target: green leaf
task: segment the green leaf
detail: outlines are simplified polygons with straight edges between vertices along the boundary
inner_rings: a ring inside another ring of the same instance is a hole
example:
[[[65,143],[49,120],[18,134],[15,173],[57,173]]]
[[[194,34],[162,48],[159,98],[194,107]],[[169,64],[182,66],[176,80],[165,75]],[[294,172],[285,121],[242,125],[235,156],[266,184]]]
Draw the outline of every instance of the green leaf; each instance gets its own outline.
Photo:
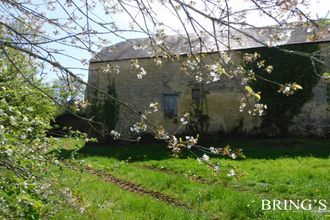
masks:
[[[245,91],[249,94],[254,95],[255,93],[251,87],[249,86],[245,86]]]
[[[260,102],[261,97],[260,93],[255,93],[254,95],[258,102],[259,100]]]

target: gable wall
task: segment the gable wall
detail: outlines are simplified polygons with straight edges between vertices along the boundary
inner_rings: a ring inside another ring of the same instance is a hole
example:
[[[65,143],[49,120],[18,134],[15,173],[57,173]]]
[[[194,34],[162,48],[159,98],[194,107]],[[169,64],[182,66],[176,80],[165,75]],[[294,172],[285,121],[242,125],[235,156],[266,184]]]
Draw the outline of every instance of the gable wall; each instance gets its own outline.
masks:
[[[151,121],[159,125],[163,125],[168,132],[174,132],[180,124],[176,119],[164,117],[164,94],[178,94],[178,117],[185,112],[192,110],[192,86],[197,82],[180,70],[180,63],[171,61],[163,61],[162,65],[156,65],[154,61],[150,59],[139,59],[139,64],[146,70],[147,74],[143,79],[138,79],[135,73],[130,70],[131,69],[129,60],[113,61],[109,63],[120,67],[120,73],[105,73],[102,69],[107,63],[94,63],[90,64],[89,82],[103,90],[106,90],[107,85],[112,77],[115,79],[116,90],[121,101],[131,104],[136,111],[142,113],[147,110],[151,102],[157,102],[161,105],[159,111],[150,116]],[[212,133],[220,131],[225,132],[229,132],[243,122],[243,130],[248,132],[259,123],[255,121],[248,114],[239,112],[239,99],[243,96],[238,88],[237,83],[241,83],[223,77],[220,81],[208,84],[205,88],[210,91],[206,96],[206,106],[203,111],[210,116],[208,132]],[[138,121],[138,117],[123,107],[120,108],[120,116],[116,129],[122,133],[127,133],[132,124]],[[240,53],[236,53],[235,59],[240,61]],[[213,63],[211,57],[205,62]],[[91,94],[87,94],[87,99],[90,99]]]

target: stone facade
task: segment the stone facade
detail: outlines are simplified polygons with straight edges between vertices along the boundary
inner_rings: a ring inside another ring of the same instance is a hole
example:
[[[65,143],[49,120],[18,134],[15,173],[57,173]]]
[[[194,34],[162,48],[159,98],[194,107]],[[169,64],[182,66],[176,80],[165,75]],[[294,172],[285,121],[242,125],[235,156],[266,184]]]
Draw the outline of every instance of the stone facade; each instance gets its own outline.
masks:
[[[91,63],[89,70],[89,83],[105,91],[108,84],[114,79],[118,97],[122,101],[130,104],[138,112],[142,113],[149,108],[150,102],[158,102],[160,106],[159,111],[151,114],[150,119],[154,124],[161,125],[169,132],[173,132],[178,129],[179,123],[178,118],[185,113],[193,110],[193,90],[199,89],[199,84],[190,76],[184,73],[180,69],[180,63],[174,61],[166,60],[160,65],[156,65],[152,59],[139,59],[139,64],[144,68],[147,73],[142,79],[138,79],[136,74],[132,73],[129,60],[113,61],[107,62]],[[227,133],[235,129],[239,129],[247,133],[257,126],[259,122],[246,113],[239,112],[239,99],[243,96],[236,81],[225,77],[217,82],[206,84],[203,89],[207,93],[204,99],[203,112],[209,116],[207,131],[208,133],[223,132]],[[139,118],[124,107],[121,106],[119,120],[115,129],[123,133],[128,133],[129,129]],[[177,98],[177,117],[167,117],[164,115],[165,95],[175,95]],[[103,69],[108,64],[119,66],[120,70],[119,74],[112,72],[104,72]],[[87,92],[87,99],[92,100],[92,92]],[[236,59],[239,63],[241,53],[237,52]],[[184,132],[184,128],[180,128],[178,132]]]
[[[142,113],[148,109],[151,102],[157,102],[161,105],[159,111],[150,115],[150,120],[157,125],[161,125],[170,133],[176,131],[181,123],[177,119],[185,112],[193,111],[193,90],[199,88],[195,80],[181,71],[179,62],[164,59],[162,64],[158,65],[150,58],[139,58],[139,64],[144,68],[147,73],[142,79],[138,79],[136,74],[131,71],[130,59],[115,60],[100,62],[90,62],[88,82],[105,92],[110,82],[114,79],[119,100],[130,104],[136,112]],[[245,112],[239,112],[239,100],[242,96],[242,92],[239,89],[238,82],[231,79],[223,78],[217,82],[206,84],[204,88],[207,92],[204,100],[203,111],[209,117],[207,129],[207,133],[216,133],[218,132],[229,133],[236,130],[249,134],[257,132],[260,124],[260,119],[256,119]],[[320,81],[314,89],[314,97],[304,105],[300,114],[293,119],[293,125],[288,128],[292,134],[304,136],[308,135],[321,136],[330,136],[330,116],[329,97],[330,93],[329,84]],[[119,120],[116,126],[116,130],[124,134],[130,134],[130,127],[139,120],[138,115],[134,114],[129,110],[122,106],[120,110]],[[166,117],[165,112],[165,98],[168,94],[174,96],[177,102],[176,107],[177,117]],[[120,74],[115,71],[105,72],[104,69],[107,64],[116,65],[120,68]],[[241,52],[237,51],[235,54],[235,60],[240,63],[241,57]],[[87,100],[93,99],[93,91],[87,90]],[[212,63],[212,54],[208,54],[209,58],[209,63]],[[185,132],[182,126],[178,132]],[[326,62],[330,64],[330,60],[326,60]],[[330,54],[326,54],[328,58]]]
[[[316,87],[314,88],[313,93],[313,98],[304,105],[301,110],[301,113],[293,119],[293,125],[288,129],[292,133],[301,136],[309,136],[326,137],[330,137],[330,85],[320,80]]]

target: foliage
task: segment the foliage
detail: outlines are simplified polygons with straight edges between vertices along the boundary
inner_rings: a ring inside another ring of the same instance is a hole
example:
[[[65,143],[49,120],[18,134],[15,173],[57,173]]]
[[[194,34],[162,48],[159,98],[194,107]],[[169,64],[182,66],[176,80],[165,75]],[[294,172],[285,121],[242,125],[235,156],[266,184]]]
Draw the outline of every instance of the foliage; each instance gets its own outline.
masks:
[[[106,126],[109,130],[113,130],[116,128],[116,124],[118,120],[119,114],[119,105],[116,101],[115,99],[119,98],[118,97],[115,86],[115,82],[113,78],[111,85],[110,82],[107,89],[107,93],[109,96],[104,101],[101,105],[99,112],[100,114],[100,119]],[[112,97],[114,98],[109,98]]]
[[[102,124],[97,124],[98,128],[103,131],[102,132],[102,136],[99,136],[100,139],[107,138],[116,127],[116,124],[119,118],[119,105],[117,101],[116,100],[118,97],[115,86],[115,83],[114,78],[111,83],[110,82],[107,88],[107,94],[110,96],[105,96],[105,98],[101,99],[100,96],[104,97],[96,90],[94,90],[94,93],[92,98],[91,99],[91,105],[88,107],[87,112],[88,116],[92,118],[93,120],[94,121],[99,122]]]
[[[66,109],[66,111],[70,111],[74,112],[79,111],[85,108],[83,101],[82,103],[83,98],[84,90],[85,87],[81,84],[76,81],[73,77],[69,77],[66,79],[59,79],[55,80],[52,84],[53,96],[60,108],[61,110]]]
[[[315,74],[313,65],[308,57],[303,57],[293,54],[286,53],[276,48],[261,48],[247,51],[251,53],[256,51],[261,56],[256,61],[247,65],[247,69],[251,69],[259,76],[281,84],[282,85],[277,84],[267,83],[259,79],[250,83],[250,84],[256,91],[260,91],[263,103],[265,103],[268,107],[267,113],[263,120],[263,128],[275,127],[283,134],[285,134],[292,118],[299,113],[300,110],[304,103],[312,97],[312,90],[320,78]],[[306,45],[293,45],[281,47],[284,49],[312,53],[317,51],[320,49],[318,45],[312,44],[308,44]],[[273,69],[271,73],[261,69],[257,66],[262,62],[272,65]],[[320,71],[320,65],[315,64],[318,71]],[[291,84],[285,84],[288,82],[295,82]],[[291,94],[296,91],[294,95]]]
[[[65,79],[60,78],[55,80],[51,83],[51,90],[52,98],[57,109],[55,117],[51,124],[53,128],[47,133],[50,135],[54,135],[55,137],[69,135],[75,132],[82,132],[86,133],[88,131],[89,123],[86,118],[88,104],[84,100],[84,92],[85,86],[84,86],[72,77],[69,77]]]
[[[194,105],[192,105],[193,111],[192,109],[189,113],[189,119],[188,123],[186,126],[186,130],[191,133],[193,134],[197,134],[198,133],[202,134],[207,131],[209,124],[209,116],[202,111],[201,109]]]
[[[196,96],[197,97],[193,97],[193,102],[191,107],[191,111],[189,113],[189,119],[186,128],[187,131],[192,133],[193,134],[198,134],[196,133],[202,134],[208,130],[209,122],[209,117],[207,114],[207,101],[206,94],[209,92],[205,90],[203,83],[199,83],[199,89],[192,89],[192,96]]]
[[[91,93],[92,95],[93,96],[89,98],[90,105],[87,107],[86,111],[88,116],[92,118],[93,120],[97,121],[99,116],[99,110],[101,106],[100,99],[100,97],[98,97],[102,94],[99,94],[98,90],[94,89],[93,89]]]
[[[6,59],[4,53],[0,53],[0,190],[0,216],[11,219],[18,218],[36,219],[50,215],[66,197],[56,186],[56,179],[52,179],[48,172],[50,166],[59,162],[51,155],[44,155],[56,141],[54,139],[46,137],[46,132],[50,127],[50,122],[54,117],[56,110],[54,103],[48,98],[46,94],[50,94],[51,90],[43,85],[36,77],[35,70],[31,65],[31,61],[21,53],[13,50],[6,50],[7,55],[12,59],[10,61]]]

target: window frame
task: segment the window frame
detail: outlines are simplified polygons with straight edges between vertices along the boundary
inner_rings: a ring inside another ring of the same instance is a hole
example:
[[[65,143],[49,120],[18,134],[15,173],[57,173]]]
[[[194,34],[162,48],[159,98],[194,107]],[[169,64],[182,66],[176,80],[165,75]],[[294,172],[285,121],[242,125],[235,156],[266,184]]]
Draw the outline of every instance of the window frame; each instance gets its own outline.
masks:
[[[177,93],[164,93],[163,96],[163,113],[165,118],[176,118],[178,116],[179,100],[179,94]],[[174,109],[172,109],[174,113],[170,113],[172,112],[167,110],[172,107],[168,107],[167,98],[168,97],[174,97],[174,106],[172,108]]]

